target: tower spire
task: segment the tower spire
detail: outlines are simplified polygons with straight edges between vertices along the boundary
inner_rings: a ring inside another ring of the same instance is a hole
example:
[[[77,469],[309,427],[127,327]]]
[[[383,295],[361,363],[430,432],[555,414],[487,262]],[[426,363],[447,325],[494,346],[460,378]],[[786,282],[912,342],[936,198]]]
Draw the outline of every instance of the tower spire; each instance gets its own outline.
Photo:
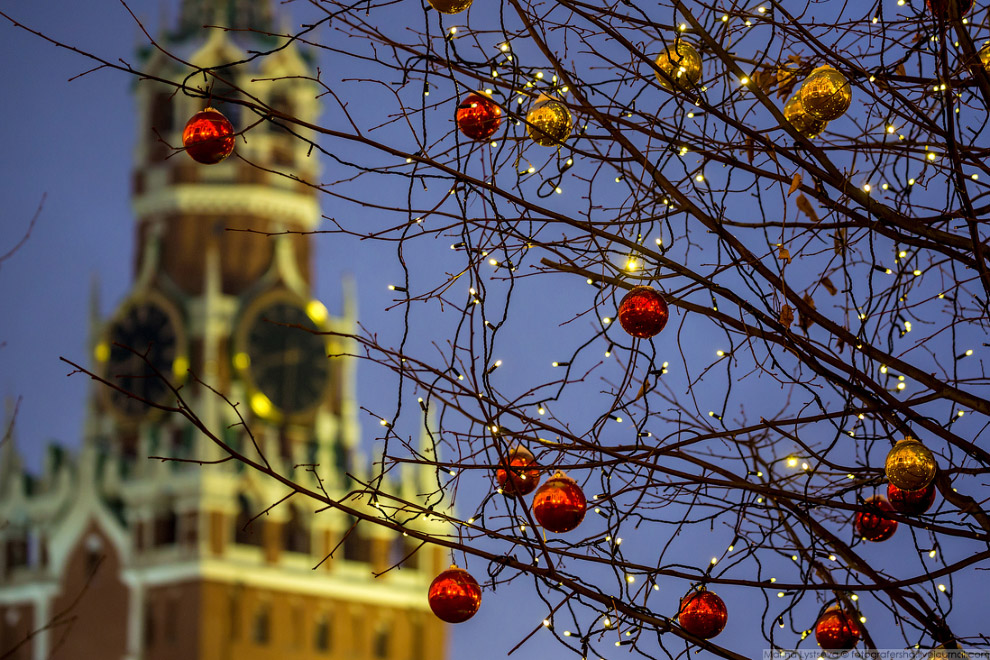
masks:
[[[178,27],[180,35],[187,36],[199,30],[205,25],[221,24],[226,27],[271,32],[273,27],[271,0],[182,0]]]

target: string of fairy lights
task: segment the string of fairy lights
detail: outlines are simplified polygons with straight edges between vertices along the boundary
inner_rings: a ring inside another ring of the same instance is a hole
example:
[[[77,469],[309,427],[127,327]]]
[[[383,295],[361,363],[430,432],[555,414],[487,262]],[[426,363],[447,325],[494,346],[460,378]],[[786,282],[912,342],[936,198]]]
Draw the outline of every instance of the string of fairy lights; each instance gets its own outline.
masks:
[[[496,494],[527,512],[514,522],[523,538],[534,524],[543,530],[543,541],[530,543],[533,566],[541,563],[538,546],[546,547],[547,532],[561,536],[579,528],[589,508],[611,524],[602,539],[610,557],[621,557],[622,538],[612,532],[615,507],[611,497],[587,496],[581,483],[555,467],[544,465],[500,423],[490,422],[486,430],[499,457],[494,472]],[[585,138],[590,125],[576,119],[564,97],[571,90],[563,75],[532,72],[521,90],[514,87],[498,102],[494,87],[513,76],[493,65],[487,73],[493,85],[459,98],[454,121],[461,136],[497,151],[505,141],[495,137],[506,119],[522,126],[530,143],[559,152],[574,135]],[[892,538],[901,522],[916,526],[936,502],[939,461],[925,444],[907,434],[887,452],[883,469],[887,495],[858,496],[852,527],[856,538],[876,544]],[[643,247],[649,234],[642,232],[622,250],[610,277],[625,284],[640,276],[643,283],[628,287],[614,314],[599,315],[600,329],[608,344],[603,356],[612,357],[619,340],[605,332],[615,323],[637,347],[662,333],[670,317],[666,295],[649,284],[660,267],[658,258],[668,247],[662,237],[654,238],[655,253]],[[788,94],[779,110],[800,147],[807,149],[852,107],[854,85],[842,71],[824,63],[797,80],[798,66],[783,70]],[[688,37],[699,32],[686,22],[678,25],[673,39],[652,61],[652,74],[660,88],[680,99],[693,99],[685,118],[693,120],[717,110],[703,99],[705,59]],[[716,565],[725,564],[742,540],[738,534],[722,553],[716,553],[680,602],[676,614],[667,619],[686,640],[703,645],[726,629],[729,607],[710,587]],[[879,477],[830,468],[821,454],[791,452],[760,469],[749,470],[745,479],[766,489],[747,491],[756,505],[779,512],[788,510],[771,490],[780,484],[825,474],[853,481],[850,493],[881,484]],[[925,181],[928,169],[950,159],[948,146],[922,140],[889,116],[879,124],[882,143],[909,143],[902,156],[923,168],[896,185],[876,172],[865,178],[857,171],[846,176],[868,200],[900,195]],[[822,607],[813,626],[799,629],[801,640],[813,635],[824,652],[852,648],[867,635],[866,618],[857,608],[858,593],[841,592]],[[437,575],[429,588],[428,603],[437,617],[452,624],[469,620],[481,607],[482,587],[470,572],[455,565]],[[233,152],[235,129],[220,113],[210,107],[192,117],[182,136],[187,154],[202,165],[218,163]],[[607,631],[616,633],[615,647],[634,643],[642,629],[630,610],[597,611],[587,631],[562,630],[563,638],[581,637],[581,656],[589,658],[592,637]],[[920,250],[896,249],[889,267],[874,254],[869,266],[877,274],[904,280],[923,277],[929,267],[920,262]],[[509,249],[475,246],[459,240],[449,247],[497,270],[516,272],[519,266]],[[838,565],[854,556],[850,548],[836,549],[818,557],[795,541],[793,549],[775,548],[809,574],[826,561]],[[656,572],[622,570],[624,588],[660,591]],[[717,21],[727,26],[736,20],[748,29],[778,8],[761,5],[740,15],[721,14]],[[936,81],[929,91],[960,113],[961,94],[949,83]],[[875,372],[885,380],[895,379],[888,393],[907,393],[908,377],[881,363]],[[431,7],[445,16],[466,12],[473,0],[429,0]],[[551,194],[564,194],[563,174],[575,165],[576,151],[558,162]],[[841,417],[855,420],[841,433],[853,439],[867,423],[866,414],[843,411]],[[518,74],[519,62],[509,41],[497,45],[509,70]],[[685,204],[683,191],[663,190],[661,204],[671,210]],[[736,76],[736,90],[752,90],[762,86],[756,72]],[[714,349],[712,365],[736,360],[736,346]],[[503,358],[493,356],[480,366],[482,382],[503,365]],[[701,167],[688,173],[687,181],[704,187],[714,177]],[[682,159],[696,151],[687,139],[673,146],[672,153]],[[517,176],[541,175],[541,170],[528,161],[515,167]],[[782,241],[774,245],[783,269],[793,258]],[[602,418],[621,425],[631,415],[616,408]],[[467,306],[485,307],[484,296],[472,285]],[[928,0],[928,9],[935,15],[957,0]],[[534,404],[537,419],[547,418],[550,397]],[[896,323],[900,338],[912,333],[913,323],[905,318]],[[979,50],[980,64],[990,70],[990,43]],[[641,424],[634,420],[638,442],[655,436]],[[971,411],[956,405],[945,427]],[[451,365],[449,375],[454,384],[465,382],[465,374]],[[937,542],[922,552],[931,560],[941,560]],[[669,361],[648,370],[654,378],[668,373]],[[867,322],[876,309],[857,308],[858,322]],[[725,427],[724,411],[710,410],[707,416]],[[449,42],[461,35],[457,26],[448,27],[444,38]],[[408,284],[391,284],[389,290],[409,296]],[[571,369],[574,358],[553,361],[550,366]],[[954,357],[957,364],[975,353],[968,347]],[[553,631],[555,615],[552,611],[540,624]],[[937,582],[936,593],[951,596],[945,582]],[[406,165],[424,162],[420,154],[405,158]],[[587,283],[599,287],[610,280],[588,277]],[[943,301],[952,295],[944,290],[928,298]],[[780,600],[795,593],[783,588],[773,594]],[[865,83],[879,86],[885,82],[870,74]],[[942,45],[937,34],[930,36],[935,53]],[[466,526],[477,526],[484,514],[467,519]],[[720,313],[713,288],[710,311]],[[966,172],[968,181],[979,182],[979,172]],[[965,14],[973,6],[964,2],[955,9]],[[807,190],[796,177],[791,191]],[[524,115],[510,108],[530,103]],[[624,183],[627,175],[620,170],[613,182]],[[613,473],[602,467],[603,480],[612,479]],[[461,189],[456,183],[448,193],[457,197]],[[455,467],[444,467],[450,477],[458,476]],[[783,613],[776,618],[780,628],[785,628]],[[528,240],[522,251],[541,243]],[[777,577],[769,577],[765,585],[777,584]],[[814,223],[813,211],[802,210]],[[870,24],[882,25],[879,15]],[[392,424],[382,416],[381,426]],[[418,400],[425,415],[426,402]]]
[[[823,67],[812,73],[802,86],[802,94],[791,97],[785,107],[785,117],[801,132],[812,138],[825,129],[828,123],[842,115],[849,106],[851,99],[851,87],[843,76],[830,67]],[[697,84],[701,67],[700,58],[691,46],[684,42],[677,42],[658,58],[656,75],[662,86],[678,85],[683,81],[691,85]],[[840,606],[824,612],[816,628],[816,636],[823,648],[846,648],[860,636],[854,621]],[[863,538],[878,541],[888,539],[896,527],[896,521],[885,519],[872,513],[860,513],[856,519],[857,530]],[[556,125],[564,127],[551,143],[564,141],[569,133],[571,121],[568,117],[556,121]],[[546,123],[536,115],[532,115],[529,123],[534,127],[549,134]],[[879,497],[870,499],[882,510],[892,510],[887,501]],[[682,603],[681,624],[690,627],[691,613],[685,611]],[[930,162],[936,161],[937,155],[926,146],[926,159]],[[715,636],[722,628],[718,626],[712,633],[693,632],[701,637]],[[639,263],[631,256],[626,268],[636,270]],[[933,487],[918,491],[906,491],[925,493],[925,498],[934,493]],[[556,361],[552,366],[568,366],[570,362]],[[901,390],[905,387],[902,375],[896,389]],[[871,192],[871,184],[863,184],[863,192]],[[790,467],[796,465],[796,459],[790,458],[786,461]],[[535,136],[534,141],[543,146],[549,146]],[[705,179],[701,173],[695,179],[700,183]],[[612,319],[604,316],[602,324],[608,324]],[[806,471],[810,468],[805,461],[800,467]],[[748,84],[749,80],[744,77],[739,81],[743,85]],[[864,624],[867,619],[861,615],[857,621]],[[880,189],[887,190],[890,186],[884,183]],[[913,275],[920,276],[920,269],[915,269]],[[718,350],[717,357],[724,357],[724,352]],[[483,105],[482,99],[472,107]],[[699,594],[714,596],[710,591]],[[893,127],[888,127],[888,133],[894,133]],[[909,185],[914,185],[915,179],[909,179]],[[795,554],[792,559],[797,562],[800,558]],[[904,332],[911,331],[908,323]],[[905,258],[905,253],[901,252],[899,258]],[[525,461],[532,461],[531,454]]]

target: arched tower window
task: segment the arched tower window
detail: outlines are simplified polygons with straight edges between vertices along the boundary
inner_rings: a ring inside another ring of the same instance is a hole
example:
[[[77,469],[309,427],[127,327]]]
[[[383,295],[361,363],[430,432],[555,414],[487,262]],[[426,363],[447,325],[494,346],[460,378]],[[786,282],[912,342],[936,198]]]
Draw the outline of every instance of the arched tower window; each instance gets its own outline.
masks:
[[[345,560],[366,562],[370,561],[370,545],[369,540],[364,535],[359,523],[354,518],[350,518],[348,527],[349,533],[345,530],[346,536],[343,541],[343,554]]]
[[[174,508],[174,503],[168,502],[166,509],[157,513],[154,520],[153,541],[155,546],[164,546],[173,545],[177,542],[178,518]]]
[[[418,551],[422,545],[422,542],[415,538],[398,535],[390,542],[390,564],[399,564],[403,568],[407,568],[414,569],[419,568],[419,561],[420,555]]]
[[[290,515],[283,528],[283,546],[286,551],[305,554],[309,554],[311,550],[311,543],[310,530],[305,521],[299,513],[296,507],[290,505]]]
[[[314,631],[314,649],[318,652],[327,653],[331,651],[332,647],[332,621],[330,615],[326,613],[323,613],[318,617]]]
[[[150,125],[153,130],[158,132],[163,137],[167,137],[168,134],[176,128],[175,123],[173,100],[174,94],[169,91],[162,90],[154,93],[152,97],[150,111]]]
[[[383,622],[378,624],[375,630],[373,641],[373,656],[379,660],[383,660],[389,657],[390,635],[390,626]]]
[[[260,604],[255,614],[253,623],[252,638],[254,642],[259,645],[267,645],[270,638],[270,608],[268,604]]]
[[[291,117],[295,117],[295,108],[288,94],[284,91],[276,91],[270,98],[269,104],[272,109],[280,113]],[[285,122],[276,118],[270,125],[273,131],[286,133]]]
[[[271,156],[274,166],[289,167],[295,163],[295,149],[297,144],[290,132],[289,124],[283,120],[275,118],[269,125],[273,133],[285,138],[273,141]],[[269,105],[275,110],[288,116],[295,117],[296,109],[289,96],[285,91],[276,91],[270,98]]]
[[[235,103],[230,102],[230,100],[237,99],[241,96],[231,87],[215,82],[213,86],[211,97],[209,100],[209,105],[222,113],[232,124],[237,132],[243,128],[241,124],[242,114],[242,107]],[[224,70],[223,76],[228,77],[233,73],[229,70]]]
[[[18,532],[6,541],[6,565],[9,570],[27,566],[29,562],[29,551],[28,536],[26,532]]]
[[[262,527],[263,523],[260,519],[252,521],[254,517],[248,498],[242,494],[238,498],[238,512],[235,524],[235,543],[246,545],[254,545],[258,546],[262,545]]]
[[[148,116],[149,120],[149,128],[146,138],[149,145],[149,156],[152,161],[160,161],[167,157],[170,151],[167,145],[170,139],[170,133],[176,129],[175,123],[174,100],[172,92],[165,90],[155,91],[151,96]]]

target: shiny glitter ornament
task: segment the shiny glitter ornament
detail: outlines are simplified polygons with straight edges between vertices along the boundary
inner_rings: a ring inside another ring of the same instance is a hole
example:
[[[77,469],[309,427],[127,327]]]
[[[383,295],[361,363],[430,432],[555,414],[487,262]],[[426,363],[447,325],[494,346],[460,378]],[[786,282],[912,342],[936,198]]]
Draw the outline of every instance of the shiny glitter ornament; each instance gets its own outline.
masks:
[[[534,490],[538,484],[540,474],[536,460],[532,453],[524,447],[520,446],[511,450],[506,458],[501,461],[496,471],[496,480],[503,494],[510,496],[525,496]]]
[[[571,132],[573,124],[571,113],[563,103],[541,95],[526,116],[528,136],[539,145],[547,147],[559,146],[567,139]]]
[[[491,98],[479,93],[472,93],[461,100],[456,112],[456,124],[461,133],[473,140],[484,141],[489,139],[500,126],[502,119],[502,110]]]
[[[823,650],[832,651],[850,649],[855,647],[862,635],[858,624],[853,616],[835,605],[823,613],[816,624],[815,629],[815,637],[818,644]]]
[[[958,8],[960,18],[968,13],[974,6],[976,0],[927,0],[927,5],[933,16],[945,19],[950,18],[949,13],[949,3],[955,2]]]
[[[830,66],[826,65],[817,68],[805,79],[798,94],[804,111],[813,118],[828,122],[836,119],[843,115],[850,106],[852,98],[852,88],[844,75]]]
[[[936,489],[933,482],[923,489],[912,491],[901,489],[891,483],[888,483],[887,492],[888,501],[894,510],[905,515],[921,515],[930,509],[936,498]]]
[[[650,338],[659,333],[665,326],[669,317],[668,307],[662,295],[652,287],[646,286],[637,286],[629,291],[622,299],[619,305],[618,318],[621,326],[631,336],[641,338]]]
[[[887,455],[885,463],[885,472],[889,482],[904,490],[921,490],[931,483],[935,476],[937,469],[937,464],[931,451],[918,440],[909,437],[897,442]]]
[[[572,479],[558,471],[537,490],[533,502],[533,511],[536,521],[548,531],[559,533],[567,532],[576,528],[584,518],[587,507],[587,501],[580,486]]]
[[[727,609],[721,598],[711,591],[703,590],[686,595],[681,601],[677,621],[683,629],[694,636],[707,639],[717,636],[725,627],[727,620]]]
[[[435,615],[440,619],[448,623],[458,623],[468,620],[479,610],[482,598],[481,588],[475,579],[466,571],[453,565],[449,569],[439,574],[431,583],[428,594],[428,602]]]
[[[894,510],[890,503],[882,496],[878,495],[868,498],[865,502],[862,510],[856,513],[854,520],[854,526],[856,534],[865,540],[873,542],[881,542],[891,538],[896,531],[898,525],[897,521],[884,516],[883,512],[890,512]]]
[[[680,89],[688,89],[698,83],[702,75],[702,59],[698,52],[690,43],[679,39],[659,54],[655,61],[656,67],[666,75],[656,72],[655,73],[660,85],[668,90],[675,86]]]
[[[187,154],[196,161],[203,164],[216,164],[228,157],[233,152],[235,143],[234,128],[230,121],[219,111],[209,107],[195,114],[187,123],[183,131],[182,140]]]
[[[473,0],[428,0],[430,6],[439,12],[445,14],[456,14],[466,10],[471,6]]]
[[[981,48],[978,54],[982,65],[984,69],[990,72],[990,42],[986,42]]]
[[[784,117],[794,128],[797,131],[811,140],[821,134],[827,126],[828,122],[811,116],[805,111],[801,101],[800,94],[794,94],[786,103],[783,110]]]

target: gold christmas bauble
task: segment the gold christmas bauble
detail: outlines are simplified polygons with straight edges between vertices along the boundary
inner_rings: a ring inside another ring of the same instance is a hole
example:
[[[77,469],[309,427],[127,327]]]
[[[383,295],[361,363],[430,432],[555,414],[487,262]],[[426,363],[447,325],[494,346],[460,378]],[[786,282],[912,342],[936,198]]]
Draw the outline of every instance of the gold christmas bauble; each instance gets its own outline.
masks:
[[[805,80],[798,94],[799,94],[804,110],[813,117],[825,121],[831,121],[840,117],[850,107],[852,98],[852,88],[845,76],[830,66],[826,65],[814,70]]]
[[[567,139],[571,132],[573,124],[571,113],[563,103],[549,98],[543,98],[535,103],[526,116],[528,136],[535,142],[541,146],[559,146]]]
[[[794,94],[786,103],[783,110],[784,117],[797,131],[809,139],[813,139],[823,132],[827,126],[828,122],[810,116],[805,110],[802,104],[799,94]]]
[[[984,69],[990,72],[990,42],[986,42],[981,48],[978,54],[982,65]]]
[[[437,11],[444,14],[456,14],[466,10],[471,6],[473,0],[428,0],[429,4]]]
[[[702,60],[700,55],[690,43],[678,39],[675,43],[667,47],[655,60],[656,66],[667,75],[665,77],[658,72],[654,72],[660,85],[666,89],[671,89],[671,80],[678,88],[685,89],[696,85],[702,76]]]
[[[902,490],[915,491],[926,488],[934,479],[937,469],[937,464],[933,453],[919,441],[912,438],[906,438],[897,442],[887,455],[885,463],[885,473],[890,482]]]

